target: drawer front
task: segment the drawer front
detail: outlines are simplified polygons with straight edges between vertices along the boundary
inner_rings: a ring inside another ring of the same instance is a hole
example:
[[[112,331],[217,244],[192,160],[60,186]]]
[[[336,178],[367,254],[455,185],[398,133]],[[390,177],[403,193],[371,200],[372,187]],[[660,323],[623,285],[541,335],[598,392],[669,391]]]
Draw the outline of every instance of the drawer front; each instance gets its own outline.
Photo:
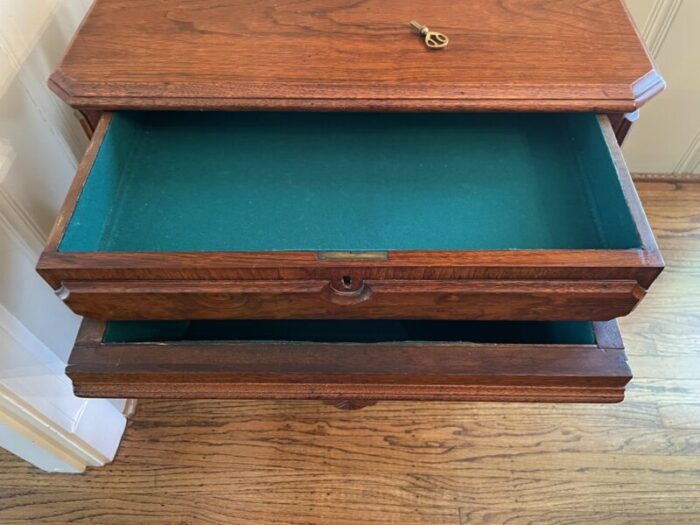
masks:
[[[157,115],[139,113],[107,115],[101,121],[37,268],[76,313],[101,319],[410,318],[507,320],[564,319],[607,320],[630,313],[664,266],[607,118],[584,115],[354,115],[322,116]]]
[[[191,282],[185,283],[173,281],[111,282],[68,282],[62,292],[67,303],[76,313],[105,320],[152,319],[356,319],[366,318],[389,319],[417,319],[608,320],[628,314],[645,293],[636,281],[492,281],[354,280],[347,276],[334,281],[237,281]]]
[[[631,374],[616,323],[567,323],[389,322],[363,321],[349,327],[337,325],[355,321],[336,321],[332,327],[318,327],[324,320],[293,325],[264,321],[264,326],[230,329],[231,323],[192,326],[190,332],[159,323],[135,323],[143,326],[118,330],[114,337],[105,331],[105,323],[85,320],[66,370],[78,395],[87,397],[248,398],[359,400],[392,399],[492,401],[621,402]],[[255,340],[261,333],[268,341]],[[206,340],[208,333],[217,340]]]

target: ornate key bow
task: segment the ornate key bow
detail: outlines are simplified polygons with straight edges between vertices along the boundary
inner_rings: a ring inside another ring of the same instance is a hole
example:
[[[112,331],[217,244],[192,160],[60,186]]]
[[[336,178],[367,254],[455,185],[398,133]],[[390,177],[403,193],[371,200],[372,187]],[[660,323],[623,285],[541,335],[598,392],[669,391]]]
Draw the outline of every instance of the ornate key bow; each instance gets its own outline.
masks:
[[[430,31],[428,27],[421,24],[416,21],[411,21],[410,25],[418,31],[419,35],[424,37],[424,41],[426,46],[431,49],[440,49],[446,47],[449,42],[449,38],[445,35],[441,33],[433,31]]]

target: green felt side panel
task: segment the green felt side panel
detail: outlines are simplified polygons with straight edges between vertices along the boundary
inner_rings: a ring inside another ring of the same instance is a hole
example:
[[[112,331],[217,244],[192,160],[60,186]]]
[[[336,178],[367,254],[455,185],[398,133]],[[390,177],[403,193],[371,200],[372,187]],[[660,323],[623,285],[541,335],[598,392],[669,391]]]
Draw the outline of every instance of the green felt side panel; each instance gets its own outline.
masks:
[[[109,131],[103,141],[87,181],[80,195],[76,211],[71,218],[67,231],[59,247],[59,251],[98,251],[101,238],[111,235],[107,225],[112,224],[113,217],[117,217],[120,209],[119,198],[125,194],[125,185],[129,178],[121,175],[129,171],[128,162],[134,160],[133,150],[138,144],[141,130],[136,121],[132,119],[119,118],[114,119]],[[74,250],[65,250],[64,246],[69,246],[74,242],[90,244],[93,248],[89,248],[84,244],[82,248]]]
[[[124,112],[115,115],[60,247],[60,251],[202,251],[349,250],[624,249],[641,245],[594,114],[433,114]]]
[[[582,114],[572,114],[570,118],[570,127],[578,164],[582,173],[597,175],[583,177],[588,199],[594,210],[593,216],[597,223],[597,227],[603,237],[604,245],[614,248],[624,247],[633,237],[639,246],[641,242],[628,207],[623,204],[624,198],[622,187],[616,180],[616,171],[599,126],[590,120],[590,115]]]
[[[411,341],[420,342],[438,341],[453,342],[556,344],[595,344],[595,339],[592,322],[561,322],[419,321],[365,320],[324,320],[312,321],[290,320],[270,320],[250,321],[228,320],[224,321],[114,321],[108,323],[103,341],[109,343],[155,342],[174,341],[249,341],[344,342],[366,343]]]

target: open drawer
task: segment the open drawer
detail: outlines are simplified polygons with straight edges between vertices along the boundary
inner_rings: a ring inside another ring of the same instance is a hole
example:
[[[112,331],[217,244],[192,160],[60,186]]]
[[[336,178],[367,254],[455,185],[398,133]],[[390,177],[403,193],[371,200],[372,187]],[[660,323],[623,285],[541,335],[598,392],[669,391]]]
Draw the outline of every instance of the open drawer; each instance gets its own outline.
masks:
[[[349,319],[606,320],[630,313],[664,266],[607,118],[591,114],[214,113],[158,112],[123,112],[103,115],[37,268],[76,313],[103,320],[212,319]]]
[[[616,322],[498,322],[374,320],[310,321],[134,321],[106,323],[85,319],[66,370],[79,396],[148,398],[157,397],[347,399],[426,399],[573,402],[615,402],[623,400],[625,385],[632,379]]]

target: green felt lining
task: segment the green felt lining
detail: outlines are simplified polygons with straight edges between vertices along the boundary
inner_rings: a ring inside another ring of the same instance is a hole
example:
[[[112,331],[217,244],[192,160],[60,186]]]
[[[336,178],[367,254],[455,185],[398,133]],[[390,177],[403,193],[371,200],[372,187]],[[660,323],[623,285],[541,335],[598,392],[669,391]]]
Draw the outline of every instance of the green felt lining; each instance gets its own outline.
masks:
[[[641,244],[596,117],[591,114],[224,113],[123,112],[115,114],[58,250],[65,252],[102,252],[330,250],[335,251],[533,249],[637,249]]]
[[[316,320],[312,321],[290,320],[241,320],[207,321],[199,320],[194,321],[113,321],[108,323],[103,339],[107,343],[162,342],[183,341],[271,341],[337,343],[368,343],[409,341],[418,342],[457,342],[531,344],[596,344],[592,322],[526,322],[504,321],[432,321],[354,320]]]

